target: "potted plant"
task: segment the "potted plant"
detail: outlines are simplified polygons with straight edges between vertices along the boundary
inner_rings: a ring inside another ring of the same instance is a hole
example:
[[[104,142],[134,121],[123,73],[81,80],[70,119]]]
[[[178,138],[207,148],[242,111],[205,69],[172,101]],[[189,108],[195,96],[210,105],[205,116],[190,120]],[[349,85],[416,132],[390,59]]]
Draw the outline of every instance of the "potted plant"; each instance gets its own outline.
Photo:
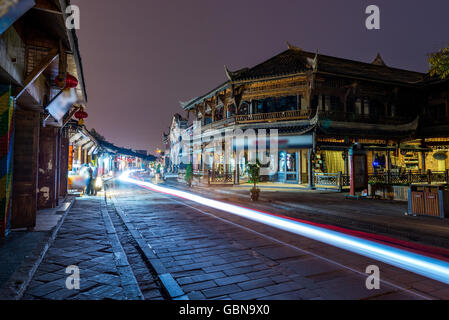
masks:
[[[260,189],[257,188],[257,184],[260,180],[260,166],[258,162],[255,164],[248,164],[248,168],[247,168],[249,179],[254,185],[254,186],[250,191],[250,193],[252,201],[258,201],[260,193]]]
[[[193,168],[192,164],[188,164],[186,168],[185,176],[185,180],[188,186],[190,187],[192,186],[193,176]]]

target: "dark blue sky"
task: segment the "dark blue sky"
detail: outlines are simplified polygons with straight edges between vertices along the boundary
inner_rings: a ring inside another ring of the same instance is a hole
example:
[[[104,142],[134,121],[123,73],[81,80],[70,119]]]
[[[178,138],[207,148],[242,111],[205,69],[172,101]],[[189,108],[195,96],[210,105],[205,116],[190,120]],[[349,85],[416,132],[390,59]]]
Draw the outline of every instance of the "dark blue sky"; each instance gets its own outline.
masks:
[[[186,101],[207,91],[226,80],[223,68],[225,64],[232,70],[255,65],[286,49],[286,41],[311,52],[319,49],[319,53],[369,62],[380,52],[388,65],[423,72],[427,69],[427,54],[449,44],[449,0],[376,0],[372,1],[358,0],[269,0],[181,0],[72,0],[72,4],[80,5],[81,12],[81,28],[78,32],[89,98],[87,127],[95,128],[113,143],[126,147],[148,150],[153,153],[156,147],[162,147],[162,131],[167,131],[173,114],[181,111],[178,100]],[[381,12],[381,31],[368,31],[365,27],[365,8],[371,4],[379,5]]]

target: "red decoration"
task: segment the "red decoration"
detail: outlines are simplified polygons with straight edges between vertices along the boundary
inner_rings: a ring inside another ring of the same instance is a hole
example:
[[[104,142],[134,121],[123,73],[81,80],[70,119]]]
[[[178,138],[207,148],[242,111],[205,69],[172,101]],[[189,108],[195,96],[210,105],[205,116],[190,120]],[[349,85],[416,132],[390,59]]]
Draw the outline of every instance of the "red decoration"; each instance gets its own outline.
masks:
[[[64,85],[64,80],[57,77],[54,81],[54,85],[60,88],[64,87],[63,89],[65,89],[76,88],[78,85],[78,79],[71,75],[72,74],[67,74],[66,76],[65,83],[65,87]]]
[[[85,111],[81,110],[79,112],[78,110],[75,114],[75,117],[78,119],[85,119],[89,116],[88,115]]]
[[[81,127],[84,123],[84,118],[85,120],[88,116],[88,114],[82,109],[78,111],[75,113],[75,117],[78,119],[78,123]]]
[[[66,81],[65,89],[70,88],[76,88],[78,85],[78,79],[73,76],[69,74],[67,74]]]

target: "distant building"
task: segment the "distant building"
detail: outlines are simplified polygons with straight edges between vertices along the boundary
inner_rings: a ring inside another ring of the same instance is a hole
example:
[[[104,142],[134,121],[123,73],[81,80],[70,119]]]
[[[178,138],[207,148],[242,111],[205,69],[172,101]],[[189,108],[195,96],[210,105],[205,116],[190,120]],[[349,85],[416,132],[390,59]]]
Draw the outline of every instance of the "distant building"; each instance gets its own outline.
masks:
[[[170,127],[170,131],[168,135],[164,135],[164,144],[166,149],[164,153],[165,157],[165,164],[169,172],[177,172],[182,166],[182,158],[183,154],[182,143],[182,132],[188,128],[188,120],[184,118],[179,114],[175,114],[172,119]]]
[[[136,153],[144,155],[148,155],[148,151],[146,150],[135,150]]]

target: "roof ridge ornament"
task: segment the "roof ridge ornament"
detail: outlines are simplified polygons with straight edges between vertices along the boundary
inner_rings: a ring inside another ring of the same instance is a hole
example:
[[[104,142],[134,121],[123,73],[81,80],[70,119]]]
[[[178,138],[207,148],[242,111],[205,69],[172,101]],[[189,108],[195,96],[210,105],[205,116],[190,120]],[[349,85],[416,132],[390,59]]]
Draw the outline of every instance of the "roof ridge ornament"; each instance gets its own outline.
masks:
[[[229,80],[232,81],[231,73],[233,73],[226,67],[228,66],[224,65],[226,75]]]
[[[245,68],[235,71],[234,72],[229,70],[225,64],[224,66],[226,75],[229,80],[232,81],[236,78],[240,77],[241,75],[249,70],[249,68]]]
[[[378,52],[376,57],[372,63],[374,65],[383,66],[387,66],[384,61],[380,53]]]
[[[307,57],[307,62],[309,66],[314,70],[312,71],[317,71],[318,69],[318,51],[317,49],[315,55],[314,59],[308,58]]]

